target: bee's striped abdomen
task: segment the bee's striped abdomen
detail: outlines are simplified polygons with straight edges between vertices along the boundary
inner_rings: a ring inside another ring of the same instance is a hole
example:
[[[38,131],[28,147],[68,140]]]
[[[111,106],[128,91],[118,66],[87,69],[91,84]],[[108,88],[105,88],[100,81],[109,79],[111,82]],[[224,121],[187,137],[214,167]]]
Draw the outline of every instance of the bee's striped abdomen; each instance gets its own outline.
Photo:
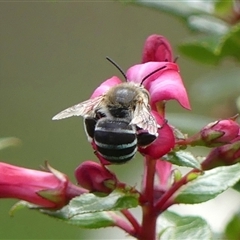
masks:
[[[121,119],[115,119],[117,120],[112,119],[102,118],[97,122],[94,134],[94,138],[97,149],[100,155],[110,162],[119,163],[123,163],[132,159],[135,154],[137,150],[137,144],[136,131],[133,126],[129,125],[129,122]]]

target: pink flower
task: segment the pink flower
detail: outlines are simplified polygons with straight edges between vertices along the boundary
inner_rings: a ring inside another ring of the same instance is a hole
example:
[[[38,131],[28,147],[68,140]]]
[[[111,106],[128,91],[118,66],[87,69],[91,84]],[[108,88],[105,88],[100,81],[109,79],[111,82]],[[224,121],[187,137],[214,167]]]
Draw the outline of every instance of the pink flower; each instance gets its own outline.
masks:
[[[114,76],[113,77],[105,81],[97,88],[95,90],[91,96],[91,98],[94,98],[99,96],[105,93],[112,87],[121,83],[123,82],[118,78],[119,77]]]
[[[78,184],[92,192],[111,193],[115,188],[117,183],[117,179],[115,175],[102,165],[92,161],[86,161],[79,165],[75,171],[75,176],[78,182]]]
[[[172,164],[170,162],[161,160],[158,160],[156,164],[156,173],[159,179],[160,184],[158,185],[159,187],[162,191],[166,191],[169,187],[172,173]]]
[[[11,165],[6,163],[0,162],[0,198],[13,198],[27,201],[31,203],[39,206],[45,208],[57,209],[61,208],[67,204],[72,198],[86,192],[88,191],[78,187],[74,185],[68,180],[67,176],[50,167],[49,165],[47,166],[50,172],[38,171]]]
[[[164,108],[165,102],[172,99],[177,100],[185,109],[190,109],[190,106],[186,90],[182,81],[177,64],[172,62],[173,60],[172,50],[170,45],[166,39],[162,36],[152,35],[146,40],[143,51],[142,64],[138,64],[131,67],[126,71],[127,81],[134,83],[138,86],[143,85],[150,95],[150,105],[153,111],[152,112],[158,123],[158,124],[163,127],[158,130],[158,138],[150,145],[144,148],[140,148],[138,149],[142,154],[147,155],[154,159],[161,157],[172,149],[174,145],[174,138],[172,128],[164,121]],[[91,98],[95,98],[104,94],[114,86],[123,83],[120,79],[114,76],[101,84],[92,94]],[[107,164],[109,163],[105,160],[96,152],[96,153],[102,164]],[[97,150],[93,140],[92,145],[95,150]],[[143,83],[141,81],[145,79]]]
[[[152,112],[152,113],[155,118],[160,126],[162,126],[158,131],[158,137],[153,143],[148,146],[144,148],[139,147],[139,152],[145,155],[147,155],[153,159],[158,159],[167,153],[174,147],[175,141],[174,135],[172,129],[166,122],[157,112],[153,111]]]
[[[146,39],[143,50],[142,59],[142,63],[151,62],[151,61],[158,62],[173,62],[173,55],[171,46],[166,38],[160,35],[152,34],[154,35],[151,35]]]
[[[204,127],[196,134],[181,142],[194,146],[198,145],[199,146],[215,147],[230,143],[236,140],[239,136],[240,127],[238,123],[237,123],[234,118],[220,120],[210,123]]]
[[[238,139],[232,143],[217,147],[213,149],[202,163],[202,169],[205,170],[211,169],[216,167],[221,166],[231,165],[235,163],[240,161],[240,140]]]
[[[129,69],[126,74],[129,82],[133,82],[140,85],[143,78],[154,71],[162,67],[166,67],[152,75],[144,81],[143,86],[149,91],[150,95],[150,103],[153,110],[157,111],[157,103],[162,101],[174,99],[178,101],[183,108],[190,109],[190,104],[188,98],[187,93],[182,81],[177,64],[168,62],[147,62],[149,63],[135,65]],[[106,93],[110,88],[123,82],[115,76],[114,76],[101,84],[92,94],[91,98],[94,98]]]
[[[150,94],[150,103],[153,110],[157,110],[157,103],[163,101],[174,99],[178,101],[183,108],[190,109],[190,105],[187,93],[182,81],[177,64],[169,62],[149,62],[147,63],[135,65],[128,70],[126,75],[129,80],[128,81],[140,84],[143,78],[149,74],[162,67],[164,67],[163,69],[158,71],[152,75],[144,81],[143,86],[147,89]]]
[[[179,73],[179,69],[177,64],[173,62],[173,56],[171,47],[167,39],[160,35],[155,34],[148,37],[144,45],[143,53],[142,58],[142,64],[138,64],[131,67],[127,70],[126,75],[129,82],[133,82],[140,85],[142,81],[145,77],[158,69],[163,68],[149,77],[143,82],[143,86],[148,90],[150,94],[151,106],[153,110],[157,111],[159,110],[158,106],[159,102],[165,101],[173,99],[178,101],[181,105],[183,107],[190,110],[190,106],[186,90],[182,81],[181,77]],[[121,83],[121,80],[114,76],[101,84],[94,92],[91,97],[92,98],[99,96],[105,93],[112,87],[116,85]]]

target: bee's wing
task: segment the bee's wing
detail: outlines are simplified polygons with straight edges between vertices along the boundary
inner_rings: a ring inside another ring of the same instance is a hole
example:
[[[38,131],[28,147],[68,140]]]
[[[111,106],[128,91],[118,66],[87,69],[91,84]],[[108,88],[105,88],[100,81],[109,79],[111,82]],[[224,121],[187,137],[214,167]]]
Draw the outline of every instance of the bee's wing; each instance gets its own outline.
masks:
[[[84,116],[88,115],[92,116],[94,113],[94,111],[96,108],[101,103],[103,99],[103,95],[100,96],[92,99],[90,99],[73,106],[66,109],[62,111],[53,117],[52,120],[58,120],[74,116]]]
[[[133,114],[133,118],[130,124],[135,124],[139,127],[143,129],[148,131],[151,134],[157,136],[158,134],[158,129],[159,125],[157,123],[155,119],[152,115],[149,109],[143,102],[140,102],[136,104],[136,106],[135,110]]]

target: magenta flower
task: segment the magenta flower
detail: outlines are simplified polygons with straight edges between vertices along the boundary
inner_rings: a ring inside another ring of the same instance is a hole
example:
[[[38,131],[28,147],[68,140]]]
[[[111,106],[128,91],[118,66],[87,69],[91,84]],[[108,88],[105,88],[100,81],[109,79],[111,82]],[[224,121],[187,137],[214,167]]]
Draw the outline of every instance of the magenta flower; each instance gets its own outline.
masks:
[[[172,129],[158,113],[154,111],[152,111],[152,113],[155,118],[160,126],[162,126],[158,131],[158,138],[150,145],[144,148],[139,147],[138,151],[144,155],[147,155],[151,157],[153,159],[158,159],[169,152],[174,146],[175,142],[174,134],[173,133]]]
[[[138,149],[142,154],[147,155],[154,159],[158,159],[172,149],[174,145],[174,136],[171,128],[164,119],[164,106],[166,101],[171,100],[177,100],[185,109],[190,109],[190,106],[186,90],[183,84],[179,71],[178,65],[172,62],[173,59],[171,47],[167,40],[164,37],[156,35],[152,35],[146,40],[143,52],[143,57],[142,64],[138,64],[133,66],[126,71],[127,81],[134,83],[139,86],[144,78],[155,71],[159,69],[159,70],[147,78],[143,83],[143,85],[150,94],[150,104],[153,111],[152,113],[160,126],[162,126],[158,131],[158,138],[150,145],[144,148],[140,148]],[[92,94],[91,98],[95,98],[104,94],[112,87],[122,83],[120,79],[114,76],[101,84]],[[102,164],[109,164],[97,152],[96,153]],[[94,150],[97,150],[94,141],[92,143]]]
[[[237,162],[240,162],[240,140],[238,139],[232,143],[217,147],[213,149],[202,163],[202,169],[205,170],[211,169],[216,167],[221,166],[231,165]]]
[[[117,183],[117,179],[115,174],[111,172],[105,167],[102,165],[92,161],[86,161],[79,165],[75,171],[75,176],[78,182],[78,184],[87,189],[91,192],[95,192],[108,193],[113,192],[111,191],[115,189]]]
[[[173,57],[172,50],[171,46],[166,38],[160,35],[152,34],[154,35],[151,35],[146,39],[143,50],[142,59],[142,63],[151,62],[173,62]]]
[[[156,173],[159,179],[160,184],[159,185],[162,191],[166,191],[169,187],[171,183],[170,184],[170,180],[172,172],[172,164],[170,162],[159,160],[156,165]]]
[[[152,75],[143,82],[143,86],[149,91],[150,95],[151,104],[152,110],[159,111],[158,104],[160,102],[169,100],[173,99],[178,101],[183,108],[190,109],[190,104],[188,98],[187,93],[179,73],[179,69],[177,64],[173,62],[173,56],[171,47],[167,39],[160,35],[151,35],[146,39],[144,46],[142,58],[142,64],[138,64],[133,66],[128,69],[126,75],[129,82],[133,82],[140,85],[143,79],[149,74],[162,67],[163,68]],[[114,76],[101,84],[94,92],[91,97],[92,98],[99,96],[103,94],[108,91],[111,87],[121,83],[121,82],[118,78]]]
[[[105,93],[112,87],[121,83],[123,82],[118,78],[119,77],[114,76],[113,77],[105,81],[97,88],[95,90],[91,96],[91,98],[94,98],[99,96]]]
[[[215,147],[230,143],[236,140],[239,136],[240,127],[235,118],[232,118],[228,119],[220,120],[210,123],[204,127],[196,134],[183,141],[179,141],[178,144],[184,144],[184,145],[188,144],[194,146],[198,145],[199,146]]]
[[[150,94],[151,106],[153,110],[157,111],[157,106],[155,105],[159,102],[174,99],[178,101],[181,105],[183,107],[190,110],[190,106],[186,90],[183,84],[179,71],[177,64],[168,62],[147,62],[149,63],[135,65],[129,69],[126,74],[129,82],[133,82],[139,85],[144,77],[156,70],[162,67],[166,67],[159,71],[148,78],[142,85],[148,90]],[[123,82],[115,76],[114,76],[101,84],[94,92],[90,98],[94,98],[99,96],[107,92],[111,87]]]
[[[228,143],[234,140],[238,135],[240,127],[238,123],[235,121],[231,119],[227,119],[225,120],[221,120],[211,123],[210,123],[206,126],[199,132],[201,132],[202,140],[210,144],[223,144]]]
[[[149,63],[139,64],[134,66],[129,69],[128,70],[126,75],[130,82],[132,82],[140,84],[143,78],[152,72],[162,67],[166,67],[147,78],[143,83],[144,87],[149,91],[150,95],[151,106],[153,110],[157,111],[157,102],[165,101],[173,99],[178,101],[183,108],[190,109],[190,104],[188,98],[187,93],[182,81],[177,64],[169,62],[147,62]]]
[[[77,187],[68,180],[67,176],[50,167],[49,165],[47,166],[50,172],[41,171],[24,168],[11,165],[6,163],[0,162],[0,198],[13,198],[23,200],[39,206],[43,208],[59,209],[66,205],[72,198],[82,194],[83,193],[88,192],[87,190]]]
[[[151,62],[173,62],[173,55],[171,46],[166,38],[160,35],[154,34],[152,35],[150,35],[146,40],[144,44],[142,58],[142,63]]]

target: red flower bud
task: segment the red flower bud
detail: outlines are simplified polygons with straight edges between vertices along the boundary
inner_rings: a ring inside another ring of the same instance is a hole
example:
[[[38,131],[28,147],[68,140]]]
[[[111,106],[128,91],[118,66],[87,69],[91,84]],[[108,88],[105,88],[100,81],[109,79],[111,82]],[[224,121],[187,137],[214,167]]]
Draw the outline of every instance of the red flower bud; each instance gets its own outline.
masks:
[[[209,124],[200,130],[200,132],[186,140],[189,144],[193,146],[196,145],[200,145],[210,147],[214,147],[223,145],[231,142],[238,136],[240,128],[239,124],[234,121],[235,120],[229,119],[225,119],[227,120],[220,120]]]
[[[92,161],[86,161],[79,165],[75,171],[75,176],[78,182],[78,184],[92,192],[96,192],[109,193],[116,188],[117,180],[116,176],[106,168],[102,165]]]
[[[214,168],[220,166],[232,165],[233,164],[240,161],[240,140],[235,141],[235,142],[218,147],[213,149],[202,163],[202,166],[203,170],[206,170]]]
[[[50,172],[39,171],[15,166],[6,163],[0,162],[0,198],[14,198],[27,201],[31,203],[39,206],[45,208],[58,209],[66,205],[72,198],[81,194],[87,191],[74,185],[68,180],[67,176],[61,173],[47,165],[47,167]]]
[[[173,58],[172,49],[170,44],[166,38],[160,35],[152,34],[154,35],[151,35],[146,39],[143,50],[142,59],[142,63],[151,62],[149,61],[162,62],[173,62]]]

